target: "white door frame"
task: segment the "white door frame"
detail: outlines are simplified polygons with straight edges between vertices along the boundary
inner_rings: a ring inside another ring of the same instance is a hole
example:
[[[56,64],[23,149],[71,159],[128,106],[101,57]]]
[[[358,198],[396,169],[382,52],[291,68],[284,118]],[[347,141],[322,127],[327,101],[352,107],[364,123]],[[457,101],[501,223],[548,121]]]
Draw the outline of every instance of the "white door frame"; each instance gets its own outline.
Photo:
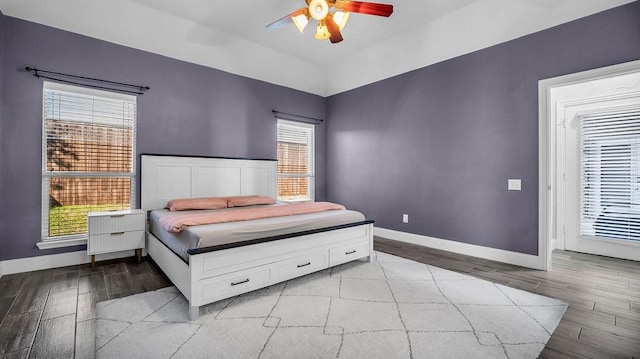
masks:
[[[539,246],[539,255],[541,262],[541,266],[547,270],[551,269],[551,251],[557,247],[564,250],[564,236],[557,233],[564,227],[564,220],[563,215],[564,211],[563,204],[558,195],[559,181],[557,168],[559,159],[558,152],[564,152],[557,149],[558,137],[558,127],[562,125],[563,118],[558,118],[558,106],[563,106],[552,98],[551,90],[555,88],[604,78],[623,75],[640,71],[640,60],[586,71],[543,80],[539,81],[539,226],[538,230]]]

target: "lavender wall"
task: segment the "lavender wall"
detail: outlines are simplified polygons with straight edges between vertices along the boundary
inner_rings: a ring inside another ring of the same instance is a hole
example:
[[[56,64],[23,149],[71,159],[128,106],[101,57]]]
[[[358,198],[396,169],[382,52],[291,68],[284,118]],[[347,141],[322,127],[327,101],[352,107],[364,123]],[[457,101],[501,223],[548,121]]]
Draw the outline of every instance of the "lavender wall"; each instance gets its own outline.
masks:
[[[43,26],[0,15],[0,245],[0,261],[84,249],[80,247],[41,251],[35,245],[40,239],[41,128],[42,82],[19,69],[28,66],[148,85],[153,89],[138,99],[138,152],[269,158],[275,157],[275,122],[271,114],[272,109],[329,119],[318,129],[317,198],[340,202],[362,211],[380,227],[533,254],[537,253],[537,80],[633,60],[640,59],[640,2],[635,2],[625,6],[328,98],[328,99]],[[523,178],[523,192],[506,191],[506,178]],[[410,214],[410,224],[401,223],[402,212]]]
[[[138,126],[137,147],[138,153],[157,153],[259,158],[276,158],[276,125],[271,109],[321,118],[325,118],[325,98],[250,79],[63,31],[10,17],[4,17],[4,44],[2,48],[4,63],[2,87],[4,88],[2,130],[0,140],[0,152],[4,159],[0,188],[1,204],[3,245],[0,260],[28,257],[84,249],[79,247],[45,251],[37,249],[36,244],[40,239],[42,82],[21,70],[27,66],[123,82],[144,84],[152,87],[149,92],[138,98]],[[325,196],[325,130],[323,124],[317,128],[317,160],[316,197],[322,200]]]
[[[327,147],[328,199],[362,211],[379,227],[530,254],[537,254],[538,210],[538,80],[634,60],[640,59],[640,1],[447,61],[331,97],[327,101]],[[507,191],[507,178],[522,178],[522,191]],[[409,214],[409,224],[402,224],[402,213]]]

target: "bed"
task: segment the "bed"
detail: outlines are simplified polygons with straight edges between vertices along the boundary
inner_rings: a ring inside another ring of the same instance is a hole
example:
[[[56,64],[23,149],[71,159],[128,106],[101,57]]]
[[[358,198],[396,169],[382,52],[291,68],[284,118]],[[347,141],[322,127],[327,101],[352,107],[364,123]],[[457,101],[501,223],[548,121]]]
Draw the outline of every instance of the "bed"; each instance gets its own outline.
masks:
[[[277,198],[277,161],[154,155],[141,155],[141,208],[147,211],[149,219],[146,234],[147,252],[185,297],[189,302],[189,318],[196,321],[201,306],[354,260],[372,259],[373,249],[373,221],[367,220],[357,211],[327,211],[328,214],[310,213],[277,220],[251,220],[231,224],[194,226],[179,234],[165,234],[158,229],[158,220],[168,212],[163,209],[169,201],[178,198],[195,198],[257,195]],[[211,232],[207,226],[217,226],[214,239],[200,240],[199,234]],[[284,229],[278,227],[278,221],[288,221]]]

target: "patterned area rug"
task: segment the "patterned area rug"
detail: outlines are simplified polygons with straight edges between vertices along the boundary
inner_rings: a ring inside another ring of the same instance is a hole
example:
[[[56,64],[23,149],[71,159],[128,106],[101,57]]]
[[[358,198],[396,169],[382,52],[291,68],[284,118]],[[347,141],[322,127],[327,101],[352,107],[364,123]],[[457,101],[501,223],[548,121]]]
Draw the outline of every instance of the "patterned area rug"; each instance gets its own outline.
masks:
[[[188,320],[187,300],[173,287],[99,303],[97,307],[96,340],[96,358],[428,358],[536,358],[566,311],[567,305],[563,302],[383,253],[377,251],[375,263],[353,262],[202,307],[200,320],[192,322]]]

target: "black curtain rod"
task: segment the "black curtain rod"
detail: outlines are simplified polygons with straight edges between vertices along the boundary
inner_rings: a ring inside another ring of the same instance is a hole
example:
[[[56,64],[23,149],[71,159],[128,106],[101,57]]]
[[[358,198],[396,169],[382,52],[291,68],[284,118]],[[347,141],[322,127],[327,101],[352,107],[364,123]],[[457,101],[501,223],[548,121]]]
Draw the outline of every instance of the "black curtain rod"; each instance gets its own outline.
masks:
[[[140,95],[144,94],[144,91],[151,90],[148,86],[129,84],[106,80],[62,73],[38,69],[37,68],[25,67],[25,71],[32,73],[37,78],[42,78],[60,82],[69,84],[73,84],[83,86],[99,89],[107,90]],[[74,79],[77,79],[90,82],[96,82],[131,88],[132,89],[122,89],[115,87],[102,86],[94,84],[68,80],[56,77],[56,76],[67,77]],[[47,76],[42,74],[49,74],[53,76]]]
[[[304,120],[310,120],[316,123],[316,124],[321,123],[325,120],[311,117],[283,112],[275,110],[272,110],[272,111],[276,117],[281,117],[282,119],[296,121],[305,122],[309,122],[307,121],[301,121],[301,119]],[[285,116],[290,116],[293,118],[288,118]],[[278,115],[285,115],[284,117]]]

